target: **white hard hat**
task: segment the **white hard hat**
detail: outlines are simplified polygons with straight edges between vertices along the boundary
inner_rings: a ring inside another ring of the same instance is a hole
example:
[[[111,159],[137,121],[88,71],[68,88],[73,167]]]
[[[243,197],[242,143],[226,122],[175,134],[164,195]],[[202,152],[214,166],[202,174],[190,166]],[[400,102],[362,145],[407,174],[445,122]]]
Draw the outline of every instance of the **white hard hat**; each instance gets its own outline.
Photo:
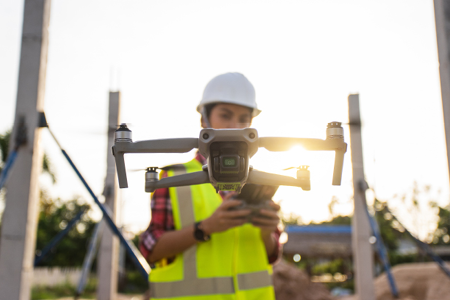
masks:
[[[239,73],[226,73],[214,77],[206,86],[204,90],[202,99],[197,107],[197,111],[201,113],[204,106],[208,104],[217,103],[226,103],[235,104],[251,108],[253,109],[253,117],[257,116],[262,111],[257,108],[257,105],[255,99],[255,89],[248,79],[243,75]]]

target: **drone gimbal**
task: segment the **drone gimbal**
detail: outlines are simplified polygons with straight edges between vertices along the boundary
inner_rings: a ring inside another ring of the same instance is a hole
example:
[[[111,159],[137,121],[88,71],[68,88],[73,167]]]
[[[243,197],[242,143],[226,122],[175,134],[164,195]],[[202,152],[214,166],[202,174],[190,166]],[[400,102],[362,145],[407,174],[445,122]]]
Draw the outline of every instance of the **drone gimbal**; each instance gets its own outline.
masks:
[[[124,153],[183,153],[188,152],[195,148],[207,159],[207,165],[204,165],[202,171],[173,176],[159,180],[156,168],[148,168],[146,176],[145,192],[152,192],[159,188],[163,188],[210,183],[218,190],[239,192],[246,183],[265,185],[283,185],[300,187],[304,190],[310,190],[309,170],[304,166],[298,168],[296,178],[254,170],[249,163],[250,158],[257,152],[258,148],[263,147],[270,151],[286,151],[298,144],[307,150],[318,151],[335,151],[335,161],[332,185],[341,185],[341,180],[344,154],[348,148],[343,138],[343,129],[340,122],[330,122],[326,130],[327,135],[325,140],[308,138],[274,137],[258,137],[257,130],[252,128],[238,129],[213,129],[209,128],[201,130],[199,138],[182,138],[151,140],[132,142],[131,133],[126,124],[121,124],[115,135],[115,144],[112,149],[115,158],[120,188],[128,188],[124,157]]]

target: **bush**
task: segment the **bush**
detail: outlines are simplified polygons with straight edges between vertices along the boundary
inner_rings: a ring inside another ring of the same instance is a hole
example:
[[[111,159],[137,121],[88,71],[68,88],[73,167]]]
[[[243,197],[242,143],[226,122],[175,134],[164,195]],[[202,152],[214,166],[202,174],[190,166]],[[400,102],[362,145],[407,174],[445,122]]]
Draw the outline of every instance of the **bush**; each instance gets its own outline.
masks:
[[[69,283],[63,283],[65,284],[56,285],[51,287],[49,286],[37,286],[32,288],[31,295],[31,300],[56,299],[63,297],[74,297],[76,294],[76,289],[78,288]],[[87,283],[84,290],[83,295],[82,293],[83,298],[95,299],[96,296],[97,280],[96,278],[90,278]]]

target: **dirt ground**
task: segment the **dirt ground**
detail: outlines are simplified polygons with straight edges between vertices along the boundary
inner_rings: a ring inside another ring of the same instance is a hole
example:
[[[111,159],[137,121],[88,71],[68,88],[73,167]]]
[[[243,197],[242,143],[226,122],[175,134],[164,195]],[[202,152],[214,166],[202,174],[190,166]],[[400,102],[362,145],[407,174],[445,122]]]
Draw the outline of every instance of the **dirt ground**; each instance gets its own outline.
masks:
[[[403,300],[437,300],[450,299],[450,278],[446,276],[444,272],[440,269],[436,263],[432,262],[428,263],[423,263],[407,264],[395,266],[392,270],[392,273],[395,279],[400,298]],[[383,274],[375,280],[375,285],[377,300],[389,300],[394,299],[391,294],[387,276]],[[450,270],[450,263],[446,265]]]
[[[440,269],[436,263],[431,262],[429,263],[419,263],[398,265],[392,268],[392,273],[394,277],[399,294],[399,298],[394,298],[391,292],[389,282],[385,273],[375,279],[374,283],[376,296],[376,300],[450,300],[450,278]],[[279,300],[357,300],[357,296],[350,296],[338,298],[333,298],[323,284],[316,283],[312,283],[306,273],[286,263],[282,262],[274,267],[273,279],[277,298]],[[447,265],[450,270],[450,264]]]
[[[395,279],[397,288],[399,292],[399,298],[394,298],[391,293],[389,283],[385,274],[376,278],[374,282],[377,300],[450,300],[450,278],[445,275],[439,268],[436,263],[415,263],[399,265],[392,268],[392,273]],[[307,274],[303,271],[285,262],[280,262],[274,266],[273,281],[277,300],[364,300],[359,299],[355,296],[349,296],[337,298],[332,297],[327,289],[323,284],[311,282]],[[119,295],[117,300],[145,300],[143,295]],[[73,298],[64,298],[58,300],[73,300]],[[450,264],[447,265],[450,270]]]
[[[313,283],[305,272],[283,261],[282,261],[274,266],[273,279],[276,297],[277,300],[330,300],[335,299],[330,296],[330,293],[324,285],[319,283]]]
[[[392,273],[394,277],[399,294],[399,298],[394,298],[391,293],[390,286],[386,274],[383,274],[375,279],[374,285],[375,283],[376,300],[446,300],[450,299],[450,278],[445,275],[440,269],[436,263],[431,262],[429,263],[419,263],[398,265],[392,268]],[[338,300],[357,300],[356,296],[352,296],[350,297],[341,298]],[[446,265],[450,270],[450,263]]]

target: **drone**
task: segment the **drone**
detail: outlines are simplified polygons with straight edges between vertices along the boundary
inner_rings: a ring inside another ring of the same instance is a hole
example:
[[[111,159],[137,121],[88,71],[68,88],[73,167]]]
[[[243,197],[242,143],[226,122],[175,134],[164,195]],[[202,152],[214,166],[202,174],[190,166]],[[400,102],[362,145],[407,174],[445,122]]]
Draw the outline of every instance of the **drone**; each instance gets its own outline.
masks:
[[[332,185],[340,185],[341,181],[344,155],[348,145],[344,142],[343,129],[340,122],[329,122],[326,129],[326,139],[286,137],[259,137],[257,130],[253,128],[235,129],[218,129],[206,128],[201,130],[198,138],[179,138],[148,140],[132,142],[132,131],[123,122],[115,132],[115,143],[111,150],[115,158],[119,185],[120,189],[128,187],[124,156],[127,153],[186,153],[196,148],[207,160],[207,164],[203,166],[202,171],[188,173],[160,179],[155,167],[147,168],[145,179],[145,191],[151,193],[157,189],[211,183],[217,191],[235,191],[240,193],[245,184],[272,185],[277,186],[281,185],[299,187],[305,190],[310,190],[310,173],[307,166],[301,166],[297,168],[297,178],[259,171],[250,166],[250,158],[254,156],[260,147],[274,152],[287,151],[297,145],[302,146],[305,150],[316,151],[335,151],[335,158]]]

